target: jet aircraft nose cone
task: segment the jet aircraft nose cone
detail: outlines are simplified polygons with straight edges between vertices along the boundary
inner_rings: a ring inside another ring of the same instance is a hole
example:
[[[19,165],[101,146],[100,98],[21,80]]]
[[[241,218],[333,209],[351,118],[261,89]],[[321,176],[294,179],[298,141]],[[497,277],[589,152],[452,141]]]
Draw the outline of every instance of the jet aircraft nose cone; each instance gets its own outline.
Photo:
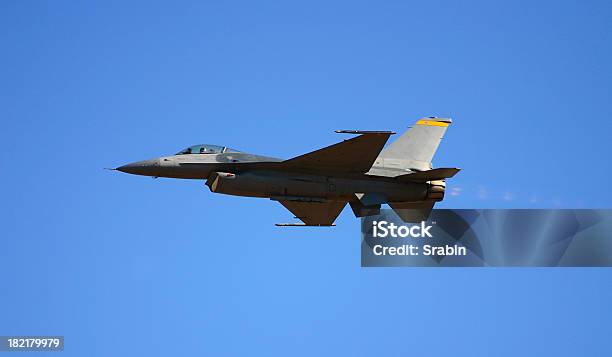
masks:
[[[160,165],[159,159],[148,160],[140,161],[121,166],[116,169],[116,170],[131,174],[150,176],[158,176],[158,173]]]

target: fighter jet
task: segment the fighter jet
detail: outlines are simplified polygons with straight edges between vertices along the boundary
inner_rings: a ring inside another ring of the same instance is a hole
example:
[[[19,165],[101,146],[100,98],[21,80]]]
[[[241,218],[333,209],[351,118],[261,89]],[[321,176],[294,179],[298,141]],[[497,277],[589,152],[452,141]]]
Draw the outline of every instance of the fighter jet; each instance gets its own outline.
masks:
[[[443,199],[447,178],[453,177],[460,169],[456,168],[433,168],[431,161],[451,121],[447,118],[428,117],[420,120],[386,148],[385,143],[394,132],[384,131],[336,130],[337,133],[357,135],[353,138],[286,160],[243,152],[224,146],[203,144],[189,147],[173,155],[128,164],[115,169],[127,173],[147,176],[186,179],[202,179],[212,192],[231,195],[266,198],[280,203],[304,223],[280,223],[279,226],[331,226],[348,202],[357,218],[379,214],[382,204],[388,204],[405,222],[418,222],[427,218],[435,203]]]

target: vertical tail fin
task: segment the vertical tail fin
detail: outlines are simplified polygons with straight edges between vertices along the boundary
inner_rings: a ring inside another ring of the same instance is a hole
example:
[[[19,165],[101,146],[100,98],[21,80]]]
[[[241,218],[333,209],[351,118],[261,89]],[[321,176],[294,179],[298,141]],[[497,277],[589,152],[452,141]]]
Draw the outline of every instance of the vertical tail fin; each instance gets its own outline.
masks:
[[[432,168],[431,163],[433,157],[448,127],[452,121],[448,118],[437,118],[431,117],[421,119],[417,121],[416,125],[412,127],[401,136],[388,147],[381,152],[376,161],[380,161],[382,165],[386,168],[428,170]]]

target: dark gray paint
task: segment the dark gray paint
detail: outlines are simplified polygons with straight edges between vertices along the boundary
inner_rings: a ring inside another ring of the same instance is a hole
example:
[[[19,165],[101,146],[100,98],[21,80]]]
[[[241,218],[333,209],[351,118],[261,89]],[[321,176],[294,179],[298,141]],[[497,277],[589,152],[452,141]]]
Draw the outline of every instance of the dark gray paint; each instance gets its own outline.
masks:
[[[311,208],[312,214],[298,217],[309,225],[331,225],[343,206],[337,203],[350,203],[356,217],[377,214],[382,203],[426,203],[427,208],[443,198],[445,184],[443,179],[428,180],[410,180],[409,174],[418,170],[431,168],[431,163],[421,160],[432,157],[446,128],[434,127],[422,127],[417,125],[376,157],[391,132],[358,132],[358,137],[288,160],[234,151],[215,154],[180,154],[131,163],[116,169],[131,174],[160,177],[187,179],[204,179],[212,192],[240,196],[267,198],[280,202],[295,213],[292,207],[303,215]],[[369,158],[373,162],[355,173],[346,162],[356,162],[355,166],[364,167],[359,157]],[[336,216],[323,218],[321,213],[330,211]],[[338,169],[333,165],[334,154],[338,155]],[[414,157],[405,150],[413,150],[418,155]],[[350,152],[351,147],[357,148],[363,152]],[[368,151],[369,146],[377,152]],[[418,175],[427,177],[427,172]]]

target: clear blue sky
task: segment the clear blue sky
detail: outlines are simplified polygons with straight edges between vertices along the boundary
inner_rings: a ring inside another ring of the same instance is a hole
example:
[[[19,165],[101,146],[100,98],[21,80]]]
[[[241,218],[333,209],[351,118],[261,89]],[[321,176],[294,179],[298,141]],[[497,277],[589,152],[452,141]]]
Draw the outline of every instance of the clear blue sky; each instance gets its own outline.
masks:
[[[439,207],[610,207],[612,84],[612,6],[606,1],[443,2],[439,1],[177,2],[6,1],[0,3],[0,171],[1,175],[0,334],[65,334],[67,355],[279,355],[433,356],[609,355],[612,309],[612,271],[606,269],[363,269],[359,267],[359,223],[347,208],[333,229],[280,229],[272,223],[289,221],[293,215],[272,201],[213,195],[200,181],[157,180],[105,171],[101,168],[176,152],[191,144],[214,143],[262,154],[287,158],[339,141],[334,129],[373,129],[402,131],[423,115],[450,116],[455,120],[436,157],[436,166],[457,166],[464,169],[448,186],[456,191]]]

